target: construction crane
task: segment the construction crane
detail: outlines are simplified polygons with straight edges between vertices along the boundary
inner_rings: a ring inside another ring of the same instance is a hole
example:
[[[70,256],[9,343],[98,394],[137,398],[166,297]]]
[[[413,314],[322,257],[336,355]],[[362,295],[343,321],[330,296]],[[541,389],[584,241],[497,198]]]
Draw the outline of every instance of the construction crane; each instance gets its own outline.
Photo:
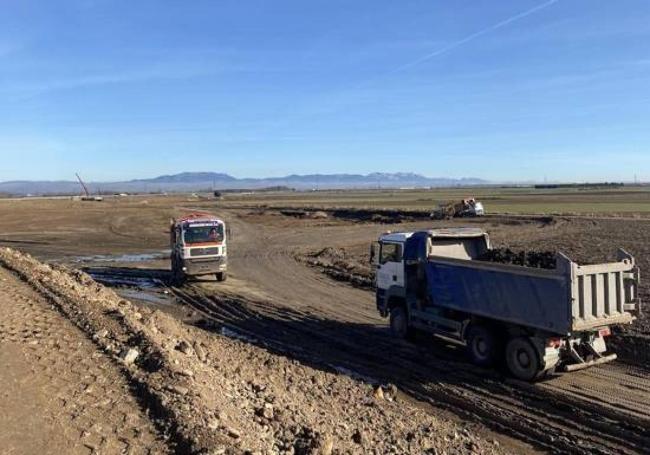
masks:
[[[89,191],[86,185],[81,178],[77,172],[76,174],[75,174],[84,192],[84,196],[83,194],[80,199],[83,201],[103,201],[103,197],[99,196],[92,196]]]

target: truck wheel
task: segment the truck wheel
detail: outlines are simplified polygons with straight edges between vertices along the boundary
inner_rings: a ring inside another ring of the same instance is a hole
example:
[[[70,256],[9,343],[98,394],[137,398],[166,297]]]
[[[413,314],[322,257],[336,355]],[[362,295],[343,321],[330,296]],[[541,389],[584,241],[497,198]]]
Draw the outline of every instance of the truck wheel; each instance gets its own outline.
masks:
[[[413,329],[408,326],[408,318],[405,310],[402,306],[393,307],[390,311],[390,329],[393,336],[400,339],[409,340],[413,340],[415,332]]]
[[[498,347],[498,342],[496,337],[492,331],[485,327],[478,325],[470,327],[467,339],[467,351],[472,362],[478,366],[487,367],[491,366],[496,362]]]
[[[184,282],[186,278],[185,274],[182,270],[180,265],[180,261],[174,256],[172,259],[172,284],[175,286],[181,286]]]
[[[182,271],[178,270],[173,275],[172,279],[174,287],[175,286],[182,286],[186,280],[186,276],[185,275]]]
[[[515,378],[526,381],[532,381],[543,376],[543,373],[537,351],[530,341],[524,337],[513,338],[507,343],[505,352],[506,360],[506,364],[510,372]]]
[[[226,272],[219,272],[217,273],[216,274],[216,278],[218,282],[222,282],[226,281],[227,277],[227,276]]]

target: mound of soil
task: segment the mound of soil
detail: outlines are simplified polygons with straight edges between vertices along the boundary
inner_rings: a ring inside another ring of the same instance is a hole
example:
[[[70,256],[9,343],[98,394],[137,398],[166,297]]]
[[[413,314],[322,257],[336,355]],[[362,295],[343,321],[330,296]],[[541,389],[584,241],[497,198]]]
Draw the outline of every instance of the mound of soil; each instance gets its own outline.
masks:
[[[319,251],[302,256],[298,256],[297,258],[318,269],[335,280],[349,283],[356,287],[367,289],[374,289],[374,271],[363,259],[350,254],[345,249],[339,248],[326,247]]]
[[[534,268],[549,269],[556,269],[556,253],[552,251],[514,251],[509,248],[495,248],[488,251],[475,259],[480,261],[491,262],[506,264],[516,265]]]
[[[403,222],[420,220],[429,218],[429,214],[425,212],[413,210],[404,210],[374,209],[372,210],[366,209],[340,208],[331,211],[332,216],[336,218],[349,221],[366,222],[386,224],[398,224]]]
[[[200,454],[267,454],[418,453],[503,453],[498,445],[484,440],[458,425],[431,415],[403,400],[395,386],[359,381],[330,367],[315,368],[292,358],[274,354],[257,346],[187,325],[158,310],[138,307],[98,284],[88,274],[61,266],[50,266],[11,249],[0,249],[0,264],[11,270],[44,296],[65,316],[77,325],[93,342],[116,362],[156,424],[169,436],[177,453]],[[323,251],[321,255],[339,255],[337,251]]]
[[[281,208],[278,212],[285,216],[300,219],[323,219],[332,218],[345,221],[385,224],[398,224],[404,222],[421,220],[430,218],[428,212],[413,210],[368,209],[343,208],[323,210],[319,210],[312,208]]]
[[[317,220],[322,219],[327,219],[329,216],[327,212],[318,210],[314,211],[315,210],[302,210],[296,209],[298,210],[281,210],[280,213],[285,216],[292,217],[300,219],[313,219]]]

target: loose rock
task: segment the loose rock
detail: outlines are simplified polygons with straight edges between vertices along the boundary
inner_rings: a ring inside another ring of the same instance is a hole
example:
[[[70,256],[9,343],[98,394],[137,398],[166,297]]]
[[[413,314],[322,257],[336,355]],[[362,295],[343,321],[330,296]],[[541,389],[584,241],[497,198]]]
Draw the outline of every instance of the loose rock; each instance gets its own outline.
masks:
[[[120,357],[125,364],[130,365],[128,364],[133,364],[138,357],[139,356],[139,352],[138,350],[134,348],[130,348],[130,349],[122,351],[120,355]]]
[[[187,342],[183,340],[181,341],[180,341],[176,347],[176,349],[183,353],[187,355],[191,355],[195,352],[194,351],[191,345]]]

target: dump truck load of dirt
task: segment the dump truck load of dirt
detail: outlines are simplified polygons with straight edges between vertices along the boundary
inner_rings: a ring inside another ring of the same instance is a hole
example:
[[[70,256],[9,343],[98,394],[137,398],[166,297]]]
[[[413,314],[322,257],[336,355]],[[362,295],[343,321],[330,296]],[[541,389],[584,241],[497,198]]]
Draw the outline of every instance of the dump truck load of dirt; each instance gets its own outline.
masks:
[[[167,436],[176,453],[262,454],[423,453],[503,453],[498,444],[483,439],[462,426],[432,415],[402,399],[398,389],[392,385],[359,380],[325,365],[316,367],[238,339],[221,335],[224,330],[218,326],[201,328],[186,324],[160,311],[136,306],[94,281],[87,274],[61,266],[43,264],[29,256],[10,249],[0,249],[0,265],[12,271],[44,296],[66,317],[78,326],[101,350],[114,359],[151,417]]]
[[[495,248],[489,250],[475,259],[481,261],[498,263],[516,265],[534,268],[549,269],[556,269],[556,253],[552,251],[514,251],[509,248]]]

